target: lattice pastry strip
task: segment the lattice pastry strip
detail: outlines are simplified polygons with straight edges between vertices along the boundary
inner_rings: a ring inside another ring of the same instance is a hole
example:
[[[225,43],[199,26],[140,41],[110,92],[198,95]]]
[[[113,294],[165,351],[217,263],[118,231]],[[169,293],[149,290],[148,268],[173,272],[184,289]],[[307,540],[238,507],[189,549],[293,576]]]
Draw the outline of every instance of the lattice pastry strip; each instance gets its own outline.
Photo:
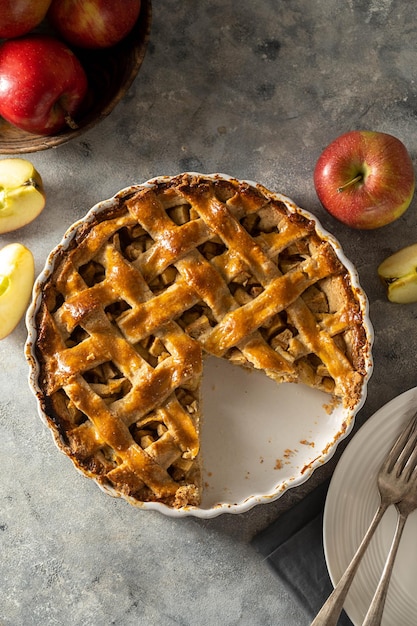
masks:
[[[287,303],[282,297],[283,291],[294,299],[306,289],[304,277],[309,267],[300,267],[298,277],[300,281],[299,291],[288,291],[288,281],[293,287],[294,277],[291,276],[289,281],[284,280],[284,285],[277,295],[267,292],[260,296],[257,308],[263,319],[257,319],[254,315],[254,303],[249,314],[233,300],[227,287],[214,270],[215,264],[206,263],[195,250],[188,252],[181,243],[185,240],[189,246],[189,240],[181,235],[177,238],[178,230],[183,230],[184,226],[177,228],[167,216],[161,203],[151,189],[140,193],[140,201],[144,201],[145,210],[136,212],[138,197],[129,201],[129,208],[156,242],[162,237],[164,249],[175,250],[180,259],[175,265],[186,281],[187,285],[192,285],[198,295],[208,304],[216,319],[222,320],[225,327],[233,321],[233,313],[228,313],[229,317],[224,319],[227,312],[234,310],[239,311],[239,318],[234,326],[241,329],[240,334],[253,345],[254,339],[251,335],[271,316],[266,303],[273,298],[282,300],[282,309],[286,308]],[[268,285],[272,277],[277,278],[282,276],[275,264],[271,262],[268,256],[256,242],[228,211],[226,206],[215,199],[204,190],[198,189],[198,213],[210,227],[211,238],[214,232],[228,247],[240,252],[241,267],[250,267],[259,282],[263,285]],[[206,351],[220,356],[228,349],[239,344],[244,350],[243,338],[232,335],[227,342],[221,341],[219,335],[221,331],[217,328],[211,343],[203,337],[199,337]],[[263,346],[263,351],[269,353],[268,358],[269,363],[251,358],[248,351],[249,360],[256,366],[263,365],[263,369],[283,368],[288,374],[292,367],[276,353]],[[191,192],[183,194],[188,203],[196,205],[195,198]],[[250,331],[241,322],[253,319],[253,327]],[[291,243],[300,236],[300,228],[296,232],[292,229]],[[312,280],[319,280],[324,275],[318,274]],[[265,207],[265,199],[256,206]],[[291,229],[287,228],[286,243],[289,244],[288,233]],[[264,342],[258,337],[258,347]],[[178,202],[183,203],[183,198],[179,197]],[[273,292],[273,286],[269,286],[269,291]],[[281,235],[281,248],[283,244]],[[170,262],[174,260],[171,255]]]
[[[107,244],[101,262],[110,269],[105,280],[89,288],[74,276],[74,267],[71,275],[67,275],[66,290],[71,285],[83,286],[75,304],[73,295],[69,297],[55,315],[61,327],[66,326],[65,336],[70,335],[76,326],[82,326],[88,337],[76,345],[68,348],[61,344],[60,350],[55,350],[50,362],[50,389],[52,393],[61,387],[73,405],[90,420],[88,428],[85,423],[69,432],[70,446],[78,461],[83,457],[93,454],[104,447],[115,450],[115,440],[124,440],[118,455],[125,471],[135,476],[142,475],[142,480],[134,482],[137,487],[144,484],[156,493],[154,484],[147,477],[146,473],[155,474],[155,462],[164,469],[169,446],[171,463],[184,455],[189,458],[195,457],[198,452],[197,430],[189,415],[183,410],[173,411],[174,403],[170,404],[170,410],[164,409],[167,431],[143,453],[129,434],[128,425],[155,408],[155,398],[160,402],[180,385],[186,385],[201,369],[201,351],[199,346],[172,323],[166,325],[164,338],[173,354],[154,369],[150,366],[124,338],[106,316],[104,308],[114,300],[114,276],[123,277],[123,298],[132,299],[131,286],[137,284],[138,272],[126,265],[119,252]],[[88,385],[81,375],[109,360],[117,367],[125,379],[130,380],[131,390],[121,399],[115,401],[109,408],[94,390],[94,384]],[[160,471],[157,475],[157,484],[163,484],[163,488],[157,492],[160,498],[174,495],[179,484],[169,478],[169,474]],[[113,482],[116,474],[113,469],[107,477]],[[186,362],[181,358],[185,351],[191,360]],[[141,296],[145,297],[150,292],[141,288]],[[161,459],[154,461],[159,452]]]
[[[139,502],[155,499],[176,507],[198,503],[201,496],[201,463],[199,450],[200,392],[203,353],[219,356],[239,365],[258,368],[277,381],[301,381],[333,394],[347,406],[355,403],[363,385],[365,340],[359,304],[346,272],[329,242],[317,235],[314,222],[274,198],[265,188],[227,180],[211,180],[198,176],[186,175],[120,193],[116,202],[79,227],[71,247],[59,256],[55,269],[46,284],[38,317],[39,335],[37,346],[45,408],[57,441],[81,470],[115,493]]]
[[[145,306],[141,315],[137,311],[124,319],[122,323],[124,332],[131,332],[128,325],[138,327],[138,317],[155,320],[155,315],[148,315],[150,307],[158,309],[162,315],[172,313],[178,315],[180,307],[184,304],[184,311],[200,300],[204,301],[210,308],[215,318],[221,320],[227,310],[239,308],[239,304],[235,301],[215,264],[208,263],[201,254],[190,245],[188,237],[184,237],[183,232],[186,226],[176,227],[167,216],[161,204],[151,191],[147,190],[140,195],[140,200],[146,196],[145,210],[136,215],[135,209],[138,198],[133,198],[129,203],[130,209],[144,228],[149,231],[158,246],[158,238],[162,238],[161,246],[165,252],[168,247],[170,263],[174,261],[173,250],[181,258],[174,264],[184,281],[178,279],[171,291],[167,290],[170,296],[170,303],[164,302],[166,295],[156,296],[154,301],[149,307]],[[257,346],[254,356],[251,356],[253,351],[247,351],[246,355],[251,363],[262,369],[275,370],[282,369],[288,373],[292,369],[289,363],[281,356],[267,346],[261,337],[258,337]],[[205,227],[199,227],[200,236],[198,240],[200,244],[204,242],[203,235],[207,238],[213,238],[213,233]],[[168,263],[164,262],[159,265],[165,270]],[[254,338],[250,337],[250,343],[254,347]],[[148,250],[146,254],[148,259],[152,256]],[[157,256],[160,260],[162,255],[160,251]],[[138,260],[137,266],[144,267]],[[201,225],[201,220],[197,221],[197,225]],[[180,237],[174,237],[181,231]],[[150,204],[152,210],[147,210]],[[243,265],[247,267],[247,260]],[[169,245],[165,244],[168,239]],[[185,240],[186,246],[182,245]],[[270,263],[271,272],[273,267]],[[265,204],[264,199],[261,204]],[[193,303],[193,293],[195,298]],[[183,202],[182,198],[178,201]]]

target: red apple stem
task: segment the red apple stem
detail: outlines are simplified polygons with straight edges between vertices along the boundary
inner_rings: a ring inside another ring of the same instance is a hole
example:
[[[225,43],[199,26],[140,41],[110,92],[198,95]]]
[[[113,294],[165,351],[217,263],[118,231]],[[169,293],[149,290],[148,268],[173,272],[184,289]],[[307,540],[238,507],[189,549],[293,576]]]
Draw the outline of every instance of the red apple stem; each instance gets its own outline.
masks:
[[[26,181],[25,181],[23,186],[32,186],[37,189],[39,189],[39,185],[37,181],[34,178],[30,178]]]
[[[73,130],[79,129],[77,124],[71,116],[70,114],[66,114],[65,119],[66,124]]]
[[[342,186],[338,187],[337,192],[341,192],[343,191],[350,186],[364,179],[362,174],[358,174],[356,177],[350,180]]]

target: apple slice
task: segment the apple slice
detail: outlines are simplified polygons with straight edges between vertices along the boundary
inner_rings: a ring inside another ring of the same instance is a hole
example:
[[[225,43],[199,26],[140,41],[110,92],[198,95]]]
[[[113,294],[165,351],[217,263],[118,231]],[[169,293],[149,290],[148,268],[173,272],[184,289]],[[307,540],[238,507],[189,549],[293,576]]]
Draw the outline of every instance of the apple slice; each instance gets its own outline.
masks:
[[[45,206],[46,199],[41,176],[30,161],[20,158],[9,158],[0,160],[0,234],[15,230],[31,222],[38,216]]]
[[[23,316],[27,307],[29,302],[34,281],[35,268],[34,263],[34,259],[31,251],[20,243],[11,243],[0,249],[0,340],[4,338],[12,332]]]
[[[378,267],[378,274],[387,289],[387,295],[390,302],[403,303],[417,302],[417,243],[403,248],[385,259]]]

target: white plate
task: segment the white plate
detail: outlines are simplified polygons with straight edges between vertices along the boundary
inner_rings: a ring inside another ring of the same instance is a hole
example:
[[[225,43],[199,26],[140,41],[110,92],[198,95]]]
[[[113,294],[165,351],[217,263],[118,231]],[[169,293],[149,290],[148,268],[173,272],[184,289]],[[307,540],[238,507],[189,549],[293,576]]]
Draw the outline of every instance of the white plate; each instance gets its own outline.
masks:
[[[217,516],[221,513],[241,513],[260,503],[269,502],[278,498],[289,488],[305,482],[316,468],[327,462],[333,455],[339,442],[347,436],[353,427],[355,416],[365,401],[368,380],[372,372],[372,356],[373,330],[369,318],[367,298],[360,286],[356,269],[345,256],[340,245],[333,236],[324,230],[313,215],[299,208],[289,198],[275,193],[275,198],[285,203],[290,209],[315,221],[317,232],[329,241],[349,273],[361,307],[368,346],[365,356],[367,375],[364,381],[361,398],[352,410],[338,406],[329,414],[329,396],[301,385],[286,384],[278,385],[259,372],[247,372],[226,362],[210,358],[205,363],[203,395],[204,416],[201,443],[204,466],[204,492],[201,506],[173,509],[158,503],[144,503],[141,508],[157,510],[167,515],[178,517],[189,515],[206,518]],[[52,251],[41,274],[35,283],[32,302],[26,317],[28,332],[26,353],[30,366],[29,384],[38,400],[38,407],[41,418],[46,421],[39,398],[40,394],[38,379],[39,369],[35,354],[36,330],[35,318],[40,300],[42,285],[53,269],[57,254],[70,245],[80,225],[94,219],[95,215],[117,203],[117,198],[111,198],[95,205],[85,217],[69,229],[56,249]],[[157,180],[170,177],[160,177],[142,184],[150,187]],[[231,178],[222,173],[204,177]],[[257,183],[245,181],[255,187]]]
[[[324,514],[324,547],[326,561],[333,586],[339,581],[361,541],[379,504],[376,476],[385,456],[403,427],[417,408],[417,387],[398,396],[383,407],[368,420],[351,441],[344,452],[333,475],[327,496]],[[417,512],[413,512],[408,519],[400,545],[387,598],[381,626],[416,626],[417,619]],[[379,580],[394,534],[397,515],[393,505],[387,511],[375,533],[356,575],[345,604],[346,611],[355,626],[362,623]]]

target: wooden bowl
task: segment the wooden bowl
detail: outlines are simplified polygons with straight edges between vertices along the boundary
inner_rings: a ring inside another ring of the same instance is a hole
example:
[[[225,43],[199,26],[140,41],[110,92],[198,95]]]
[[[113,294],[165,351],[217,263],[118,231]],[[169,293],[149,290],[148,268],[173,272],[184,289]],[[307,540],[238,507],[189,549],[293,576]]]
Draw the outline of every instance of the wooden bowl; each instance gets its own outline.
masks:
[[[128,90],[138,73],[144,58],[150,34],[152,15],[151,0],[142,0],[140,14],[135,26],[126,38],[111,48],[98,50],[88,50],[74,49],[86,72],[89,83],[89,89],[81,111],[77,116],[77,129],[65,128],[57,134],[48,136],[32,134],[17,128],[0,118],[0,154],[18,154],[35,152],[57,146],[79,136],[109,115]]]

